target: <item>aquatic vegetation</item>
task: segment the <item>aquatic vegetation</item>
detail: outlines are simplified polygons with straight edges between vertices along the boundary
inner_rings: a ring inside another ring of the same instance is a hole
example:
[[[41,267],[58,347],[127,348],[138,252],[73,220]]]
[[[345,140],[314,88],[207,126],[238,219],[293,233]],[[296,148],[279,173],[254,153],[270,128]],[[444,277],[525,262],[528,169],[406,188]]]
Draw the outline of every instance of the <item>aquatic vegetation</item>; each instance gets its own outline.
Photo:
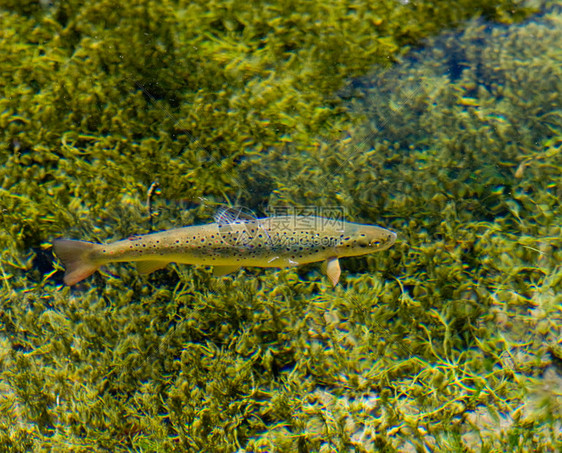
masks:
[[[0,443],[9,451],[326,451],[511,449],[560,450],[562,334],[561,88],[562,72],[560,2],[548,1],[544,15],[516,24],[531,10],[509,1],[431,2],[292,2],[269,2],[257,10],[249,2],[126,1],[118,12],[110,1],[70,2],[4,2],[0,11],[0,280]],[[346,260],[341,286],[332,291],[316,265],[280,270],[246,270],[217,280],[206,268],[173,265],[141,279],[131,266],[113,266],[73,289],[61,285],[63,271],[51,253],[51,240],[62,235],[102,242],[151,231],[145,191],[157,178],[162,192],[154,200],[156,229],[209,221],[213,204],[230,198],[264,213],[266,206],[342,206],[351,221],[379,224],[399,232],[398,242],[387,253]],[[424,50],[407,54],[408,47],[448,26],[459,25],[473,14],[482,16],[427,42]]]

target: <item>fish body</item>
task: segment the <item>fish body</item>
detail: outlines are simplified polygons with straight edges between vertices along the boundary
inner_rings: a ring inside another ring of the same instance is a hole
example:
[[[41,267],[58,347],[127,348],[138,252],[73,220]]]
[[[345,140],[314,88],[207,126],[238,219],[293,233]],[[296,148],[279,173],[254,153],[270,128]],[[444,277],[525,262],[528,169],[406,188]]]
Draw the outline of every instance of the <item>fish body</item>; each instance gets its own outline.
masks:
[[[139,235],[108,244],[98,244],[89,242],[60,239],[54,241],[54,251],[66,267],[64,281],[68,286],[77,283],[92,274],[101,266],[114,262],[136,262],[139,272],[148,273],[161,268],[172,262],[185,264],[214,266],[214,275],[224,275],[245,266],[266,267],[287,267],[326,260],[328,276],[335,287],[339,279],[340,271],[338,257],[363,255],[387,249],[395,242],[396,234],[383,228],[314,216],[277,216],[259,219],[246,219],[173,229],[144,235]]]

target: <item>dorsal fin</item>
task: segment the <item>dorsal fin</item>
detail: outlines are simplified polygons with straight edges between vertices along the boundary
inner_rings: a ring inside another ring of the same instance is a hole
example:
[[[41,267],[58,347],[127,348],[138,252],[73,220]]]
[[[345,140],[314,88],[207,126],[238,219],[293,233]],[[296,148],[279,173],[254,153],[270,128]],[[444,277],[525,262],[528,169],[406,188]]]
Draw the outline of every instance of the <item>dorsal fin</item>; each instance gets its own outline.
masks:
[[[267,219],[257,219],[254,213],[247,208],[241,207],[229,207],[221,206],[217,211],[214,218],[219,227],[219,231],[228,232],[233,229],[233,225],[244,226],[236,228],[236,233],[232,241],[237,245],[248,247],[252,246],[252,242],[258,234],[263,234],[271,243],[271,239],[266,227],[262,222]],[[259,230],[254,234],[254,229]],[[246,228],[244,225],[248,225]]]
[[[256,221],[256,217],[249,209],[241,207],[229,207],[221,206],[217,211],[214,217],[216,223],[223,225],[238,224],[252,222]]]

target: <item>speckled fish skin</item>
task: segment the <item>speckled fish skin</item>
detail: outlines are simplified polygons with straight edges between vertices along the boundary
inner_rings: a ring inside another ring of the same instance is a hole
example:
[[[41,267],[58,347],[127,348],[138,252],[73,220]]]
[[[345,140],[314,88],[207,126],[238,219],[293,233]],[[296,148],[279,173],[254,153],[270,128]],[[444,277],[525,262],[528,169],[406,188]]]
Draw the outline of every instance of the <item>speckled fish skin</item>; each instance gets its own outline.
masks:
[[[214,223],[206,225],[185,227],[144,235],[133,236],[110,244],[99,244],[61,239],[54,241],[54,251],[66,267],[65,284],[72,285],[87,277],[101,266],[113,262],[123,262],[136,261],[140,272],[147,273],[164,267],[171,262],[188,264],[217,266],[214,275],[223,275],[244,266],[269,267],[285,267],[320,261],[328,260],[328,275],[335,286],[339,278],[339,264],[336,258],[363,255],[387,249],[395,242],[396,234],[388,230],[376,226],[353,223],[313,216],[278,216],[224,224]]]

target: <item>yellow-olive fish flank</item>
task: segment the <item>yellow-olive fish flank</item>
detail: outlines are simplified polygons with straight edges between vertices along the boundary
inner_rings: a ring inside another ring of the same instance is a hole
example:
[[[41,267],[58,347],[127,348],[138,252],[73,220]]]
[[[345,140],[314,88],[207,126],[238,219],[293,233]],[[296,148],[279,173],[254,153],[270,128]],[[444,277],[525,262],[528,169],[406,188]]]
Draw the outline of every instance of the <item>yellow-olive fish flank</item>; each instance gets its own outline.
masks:
[[[314,216],[276,216],[259,219],[251,218],[169,230],[150,234],[134,236],[109,244],[98,244],[89,242],[61,239],[54,241],[54,252],[64,265],[66,270],[64,281],[67,285],[74,285],[94,273],[100,266],[114,262],[137,262],[138,271],[145,274],[163,268],[170,262],[186,264],[214,266],[215,276],[225,275],[245,266],[266,267],[290,267],[313,262],[326,261],[326,273],[334,287],[337,283],[341,273],[338,258],[363,255],[387,249],[395,242],[396,234],[380,227],[347,222]]]

